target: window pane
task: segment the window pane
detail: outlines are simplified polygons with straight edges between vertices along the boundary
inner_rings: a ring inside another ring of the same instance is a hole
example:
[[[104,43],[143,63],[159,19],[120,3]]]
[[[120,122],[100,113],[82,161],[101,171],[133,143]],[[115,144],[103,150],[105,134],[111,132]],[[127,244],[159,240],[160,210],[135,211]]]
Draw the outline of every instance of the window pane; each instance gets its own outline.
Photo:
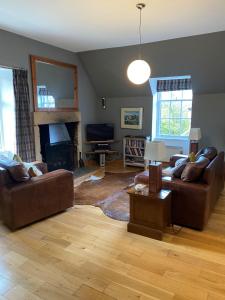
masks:
[[[161,118],[169,118],[170,103],[169,101],[165,101],[164,103],[164,101],[160,103],[160,112]]]
[[[163,92],[159,92],[158,94],[159,98],[159,100],[170,100],[171,98],[171,91],[167,91]]]
[[[181,131],[180,135],[183,136],[188,136],[189,134],[190,129],[191,125],[191,120],[189,119],[182,119],[181,122]]]
[[[193,95],[192,90],[183,90],[183,99],[191,100],[193,97]]]
[[[171,102],[170,114],[170,118],[180,118],[181,108],[181,102],[179,101],[175,101],[177,102]]]
[[[170,119],[170,135],[174,135],[179,136],[180,134],[180,119]]]
[[[192,101],[183,101],[182,106],[182,118],[191,118],[192,112]]]
[[[160,135],[168,135],[169,133],[169,120],[167,119],[161,119],[160,130]]]
[[[13,73],[11,69],[0,68],[0,151],[11,151],[12,153],[16,153],[16,123],[15,108],[15,104],[13,84]]]
[[[171,99],[174,100],[178,99],[179,100],[183,99],[182,98],[182,90],[178,90],[176,91],[172,91]]]

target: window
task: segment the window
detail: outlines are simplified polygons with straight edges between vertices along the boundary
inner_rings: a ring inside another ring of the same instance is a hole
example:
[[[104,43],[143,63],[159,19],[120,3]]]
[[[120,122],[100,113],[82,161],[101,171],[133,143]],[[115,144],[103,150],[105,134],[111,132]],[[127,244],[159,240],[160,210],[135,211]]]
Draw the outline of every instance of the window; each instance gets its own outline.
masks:
[[[0,68],[0,151],[10,151],[16,154],[16,128],[15,107],[14,91],[13,84],[13,74],[11,69],[4,68]]]
[[[192,105],[192,89],[184,89],[186,90],[162,91],[157,91],[157,104],[156,127],[156,137],[161,138],[168,138],[173,137],[171,138],[181,137],[186,138],[189,134],[191,125]]]
[[[184,137],[189,135],[190,128],[191,124],[192,104],[192,90],[181,90],[179,91],[172,91],[158,92],[157,95],[158,113],[157,136],[169,136]]]

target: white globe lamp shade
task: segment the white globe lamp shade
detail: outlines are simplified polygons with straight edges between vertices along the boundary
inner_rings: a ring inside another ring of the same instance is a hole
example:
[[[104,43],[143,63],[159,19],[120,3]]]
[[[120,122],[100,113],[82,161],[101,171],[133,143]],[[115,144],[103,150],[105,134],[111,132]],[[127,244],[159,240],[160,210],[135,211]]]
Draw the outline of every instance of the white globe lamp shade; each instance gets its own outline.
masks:
[[[135,84],[139,85],[144,83],[149,79],[151,74],[151,70],[149,65],[146,61],[142,60],[134,60],[136,61],[131,62],[128,67],[127,70],[127,75],[130,81]]]

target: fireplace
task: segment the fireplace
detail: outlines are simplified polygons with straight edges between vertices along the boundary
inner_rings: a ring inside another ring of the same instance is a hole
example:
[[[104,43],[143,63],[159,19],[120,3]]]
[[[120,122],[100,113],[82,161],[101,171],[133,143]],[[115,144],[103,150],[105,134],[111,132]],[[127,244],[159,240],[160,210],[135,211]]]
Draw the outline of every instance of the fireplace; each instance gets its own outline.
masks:
[[[66,123],[61,123],[43,124],[39,125],[40,145],[40,150],[43,162],[47,163],[49,172],[57,169],[61,169],[74,170],[77,166],[77,147],[78,143],[77,138],[77,132],[78,122],[68,122]]]

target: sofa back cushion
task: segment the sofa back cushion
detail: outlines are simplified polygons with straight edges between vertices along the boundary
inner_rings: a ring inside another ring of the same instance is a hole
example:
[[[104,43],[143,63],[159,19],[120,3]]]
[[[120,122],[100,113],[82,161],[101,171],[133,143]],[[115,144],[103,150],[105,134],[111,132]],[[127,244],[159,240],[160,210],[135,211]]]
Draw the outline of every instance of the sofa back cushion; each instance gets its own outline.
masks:
[[[196,154],[197,159],[201,156],[203,156],[207,158],[211,161],[217,156],[217,149],[214,147],[206,147],[202,149],[197,153],[197,156]]]
[[[209,185],[210,184],[211,184],[217,174],[218,175],[221,177],[224,177],[224,152],[220,152],[210,163],[205,169],[203,174],[202,177],[203,182]],[[222,180],[223,182],[223,179]]]
[[[204,170],[210,162],[211,161],[207,158],[203,156],[201,156],[195,161],[197,162],[188,162],[181,175],[181,179],[185,182],[193,182],[199,180]]]

